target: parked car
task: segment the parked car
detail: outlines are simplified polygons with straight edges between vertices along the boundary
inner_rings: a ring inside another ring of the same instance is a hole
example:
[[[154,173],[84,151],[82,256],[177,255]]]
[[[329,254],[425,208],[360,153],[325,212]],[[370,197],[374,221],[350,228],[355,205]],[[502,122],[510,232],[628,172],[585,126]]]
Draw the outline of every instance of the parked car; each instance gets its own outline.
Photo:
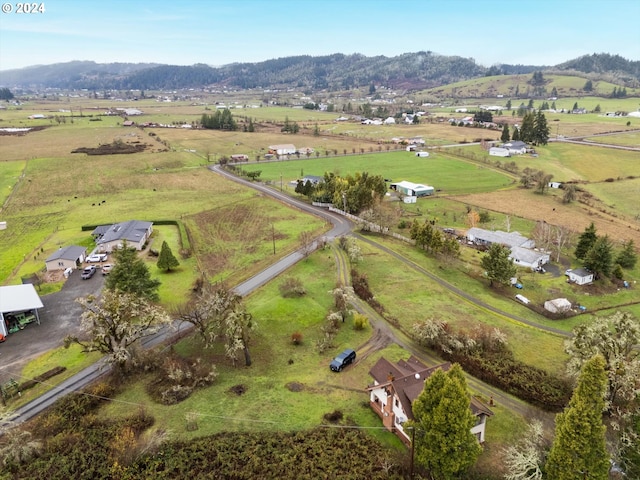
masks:
[[[90,263],[94,263],[106,261],[107,259],[107,254],[91,254],[93,255],[89,255],[86,259],[86,262]]]
[[[356,357],[356,352],[351,349],[346,349],[332,360],[330,364],[330,369],[335,372],[340,372],[342,369],[355,361]]]
[[[92,265],[91,266],[85,267],[80,277],[84,280],[89,279],[94,275],[96,271],[96,267]]]
[[[104,264],[101,269],[102,273],[102,275],[108,275],[111,271],[113,267],[113,265],[111,264]]]

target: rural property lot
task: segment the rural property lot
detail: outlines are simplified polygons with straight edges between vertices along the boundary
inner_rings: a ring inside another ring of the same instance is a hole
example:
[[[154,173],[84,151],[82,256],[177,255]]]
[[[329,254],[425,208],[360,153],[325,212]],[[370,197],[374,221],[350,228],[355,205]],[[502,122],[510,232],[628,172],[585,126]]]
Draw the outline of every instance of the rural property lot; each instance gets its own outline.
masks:
[[[104,284],[104,277],[98,273],[88,280],[81,280],[81,270],[75,270],[66,281],[61,291],[41,297],[44,307],[39,312],[41,324],[34,323],[29,325],[24,329],[9,335],[6,341],[0,345],[0,383],[4,382],[11,378],[17,378],[23,366],[32,359],[48,351],[61,346],[66,335],[78,333],[82,308],[75,302],[76,298],[90,295],[97,295]]]

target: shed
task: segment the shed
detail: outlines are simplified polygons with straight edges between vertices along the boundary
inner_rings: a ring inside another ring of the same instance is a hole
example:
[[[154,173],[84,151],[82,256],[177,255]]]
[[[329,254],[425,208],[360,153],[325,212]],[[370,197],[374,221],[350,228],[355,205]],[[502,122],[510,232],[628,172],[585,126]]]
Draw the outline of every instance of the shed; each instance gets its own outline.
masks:
[[[68,268],[76,269],[84,262],[86,255],[87,247],[77,246],[67,246],[60,248],[48,257],[45,261],[47,271],[64,270]]]
[[[568,299],[564,298],[556,298],[558,299],[549,300],[544,303],[544,308],[548,311],[554,313],[563,313],[571,310],[572,304]]]
[[[579,269],[572,270],[568,272],[569,281],[575,283],[579,285],[584,285],[592,283],[594,279],[594,274],[583,268],[577,268]]]
[[[6,337],[8,333],[7,324],[5,318],[11,314],[33,311],[38,324],[40,323],[38,309],[43,308],[43,304],[34,287],[32,284],[20,284],[22,285],[0,286],[0,335]]]

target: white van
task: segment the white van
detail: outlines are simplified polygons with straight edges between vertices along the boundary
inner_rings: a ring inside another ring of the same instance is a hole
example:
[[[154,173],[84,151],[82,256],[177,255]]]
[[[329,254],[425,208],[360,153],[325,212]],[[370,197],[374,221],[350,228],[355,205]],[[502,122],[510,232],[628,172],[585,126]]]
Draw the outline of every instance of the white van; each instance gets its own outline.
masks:
[[[530,303],[529,299],[520,294],[516,294],[518,295],[515,295],[515,298],[524,304],[528,304]]]

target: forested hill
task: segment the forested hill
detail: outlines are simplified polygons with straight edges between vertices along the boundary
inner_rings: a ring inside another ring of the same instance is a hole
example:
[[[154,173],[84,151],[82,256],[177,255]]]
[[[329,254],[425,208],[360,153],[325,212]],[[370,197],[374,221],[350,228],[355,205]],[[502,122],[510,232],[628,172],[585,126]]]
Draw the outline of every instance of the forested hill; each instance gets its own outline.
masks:
[[[640,82],[640,61],[629,61],[618,55],[603,54],[586,55],[570,61],[561,64],[556,67],[559,70],[571,70],[591,74],[605,74],[620,78],[622,81],[634,79]]]
[[[568,70],[616,77],[623,83],[640,81],[639,62],[631,62],[618,56],[603,54],[582,57],[554,67],[522,65],[495,65],[488,68],[477,64],[473,59],[456,56],[447,56],[421,51],[392,57],[336,54],[324,56],[299,56],[280,58],[257,63],[237,63],[216,67],[200,64],[189,66],[146,64],[97,64],[93,62],[72,62],[0,72],[0,87],[45,87],[98,90],[110,89],[127,90],[144,90],[194,88],[213,85],[241,88],[277,88],[342,89],[368,86],[372,84],[411,90],[433,87],[488,75],[511,74],[527,74],[537,70]]]

